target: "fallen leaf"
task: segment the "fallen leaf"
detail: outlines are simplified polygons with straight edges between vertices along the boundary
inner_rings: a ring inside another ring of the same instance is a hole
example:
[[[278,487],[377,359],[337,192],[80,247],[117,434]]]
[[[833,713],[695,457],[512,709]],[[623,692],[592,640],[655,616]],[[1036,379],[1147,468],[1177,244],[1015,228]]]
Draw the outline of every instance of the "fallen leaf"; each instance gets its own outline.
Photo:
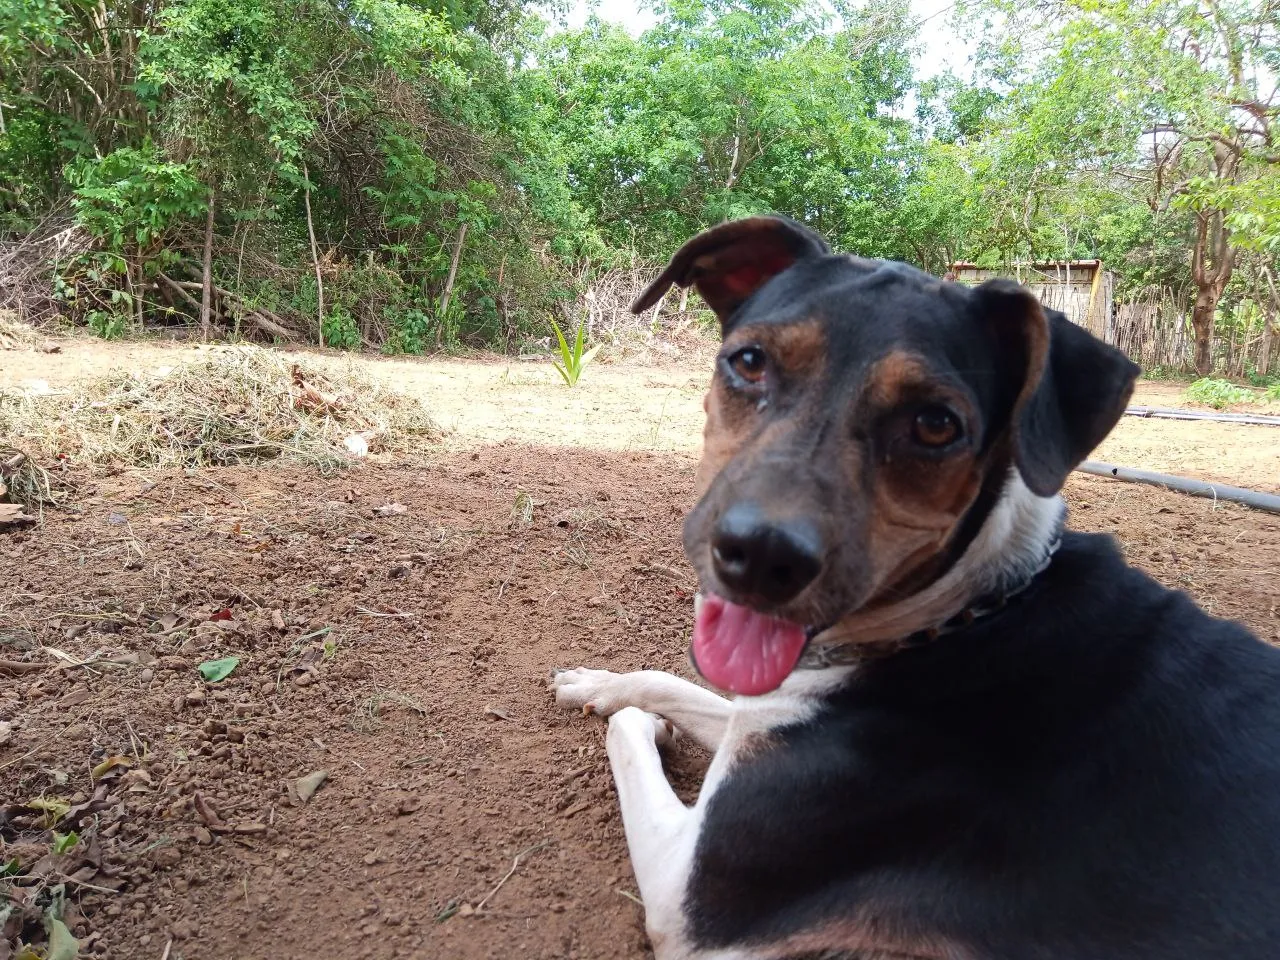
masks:
[[[486,706],[484,711],[485,715],[510,722],[514,722],[510,713],[503,708],[495,705],[490,704]]]
[[[79,823],[84,817],[102,810],[112,803],[108,799],[109,784],[104,783],[97,786],[92,797],[84,802],[70,807],[63,816],[61,822],[67,825],[74,825]]]
[[[0,660],[0,675],[18,675],[47,669],[46,665],[19,661]]]
[[[156,621],[162,631],[172,631],[179,623],[182,619],[177,613],[169,612],[161,615]]]
[[[12,737],[13,733],[13,727],[11,722],[5,721],[0,721],[0,746],[6,745]]]
[[[399,503],[390,503],[374,508],[374,514],[384,517],[402,515],[408,513],[408,508]]]
[[[91,699],[91,691],[83,688],[79,688],[68,692],[59,702],[59,707],[63,709],[79,705]]]
[[[45,960],[77,960],[79,949],[79,944],[65,924],[59,919],[51,914],[46,914],[45,925],[48,938],[48,944],[45,955]]]
[[[25,514],[21,504],[5,503],[0,503],[0,526],[32,524],[36,522],[34,518]]]
[[[126,767],[131,766],[132,762],[127,757],[117,755],[109,757],[94,767],[91,773],[91,778],[96,781],[100,779],[109,772],[119,767]]]
[[[224,679],[233,672],[241,661],[237,656],[202,662],[198,667],[199,672],[206,682],[215,683]]]
[[[584,800],[574,804],[566,809],[561,813],[561,817],[565,819],[571,818],[577,814],[589,808],[591,805],[590,801]]]
[[[305,804],[311,799],[320,787],[328,779],[328,772],[324,770],[318,770],[295,780],[295,790],[301,802]]]
[[[273,627],[278,631],[283,631],[287,628],[281,611],[277,609],[272,609],[270,613]]]
[[[196,812],[205,825],[214,830],[224,830],[228,827],[216,810],[202,793],[196,792],[193,796],[193,805]]]
[[[24,804],[27,808],[41,812],[44,816],[45,823],[50,827],[56,825],[66,814],[71,808],[71,804],[65,800],[55,797],[41,797],[28,801]]]
[[[210,615],[209,619],[212,621],[228,621],[233,619],[232,611],[228,608],[223,608]]]

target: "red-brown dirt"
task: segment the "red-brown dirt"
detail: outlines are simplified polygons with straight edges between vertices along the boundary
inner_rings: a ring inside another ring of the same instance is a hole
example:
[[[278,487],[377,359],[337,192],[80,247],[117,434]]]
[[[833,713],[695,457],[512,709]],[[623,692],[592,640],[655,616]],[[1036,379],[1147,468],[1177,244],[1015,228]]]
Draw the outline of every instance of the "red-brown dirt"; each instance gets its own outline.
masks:
[[[679,524],[691,500],[693,458],[683,455],[498,446],[443,455],[420,464],[367,464],[329,478],[289,469],[83,475],[74,512],[50,512],[42,525],[0,538],[0,723],[0,856],[44,857],[51,837],[20,804],[40,797],[71,803],[82,847],[44,864],[51,883],[68,875],[69,920],[87,957],[228,960],[232,958],[636,958],[647,951],[598,720],[558,713],[544,689],[545,672],[556,664],[668,669],[686,675],[693,578],[679,550]],[[1100,479],[1074,476],[1068,490],[1076,527],[1117,533],[1131,559],[1167,584],[1188,590],[1216,614],[1241,619],[1272,642],[1280,642],[1280,517]],[[705,759],[679,745],[671,758],[681,790],[690,797]],[[233,655],[242,661],[226,681],[208,685],[196,672],[200,662]],[[318,770],[329,777],[306,804],[290,785]],[[116,755],[128,761],[92,780],[93,767]]]
[[[693,578],[679,551],[679,523],[689,505],[707,363],[598,365],[569,393],[545,364],[357,360],[372,373],[423,399],[457,434],[417,462],[369,462],[331,477],[293,468],[72,473],[76,496],[37,526],[0,535],[0,880],[15,857],[26,878],[7,887],[16,908],[0,921],[0,960],[25,919],[32,934],[51,888],[63,883],[82,958],[170,959],[463,957],[643,958],[647,952],[598,720],[557,713],[543,687],[550,666],[658,667],[686,675]],[[1272,642],[1280,642],[1280,517],[1079,475],[1067,487],[1076,526],[1116,533],[1133,561],[1195,596],[1214,613],[1243,620]],[[1097,457],[1276,491],[1280,429],[1124,419]],[[177,362],[203,350],[68,339],[61,354],[0,353],[0,387],[45,378],[54,388],[121,364],[140,371]],[[679,792],[692,799],[706,758],[682,744],[669,757]],[[225,681],[205,683],[197,666],[230,655],[241,661]],[[1168,385],[1144,384],[1136,402],[1178,405]],[[55,856],[49,816],[81,842]],[[306,803],[297,795],[298,779],[324,771],[328,778]],[[339,370],[348,360],[325,354],[312,357]]]

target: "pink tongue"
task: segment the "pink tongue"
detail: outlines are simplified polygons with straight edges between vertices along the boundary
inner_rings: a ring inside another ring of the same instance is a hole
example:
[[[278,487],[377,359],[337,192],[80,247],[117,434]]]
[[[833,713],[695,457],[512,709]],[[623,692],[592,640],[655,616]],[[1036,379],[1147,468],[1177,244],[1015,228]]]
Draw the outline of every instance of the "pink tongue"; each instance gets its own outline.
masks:
[[[792,671],[804,648],[806,639],[804,629],[796,624],[764,615],[711,594],[705,594],[696,618],[693,636],[693,655],[698,669],[709,682],[722,689],[745,695],[759,695],[776,689]]]

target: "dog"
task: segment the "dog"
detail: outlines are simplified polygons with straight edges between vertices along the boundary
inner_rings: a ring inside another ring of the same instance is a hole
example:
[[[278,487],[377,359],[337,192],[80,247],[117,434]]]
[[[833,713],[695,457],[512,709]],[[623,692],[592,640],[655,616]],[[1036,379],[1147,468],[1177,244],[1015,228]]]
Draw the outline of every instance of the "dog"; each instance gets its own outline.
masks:
[[[1064,530],[1063,482],[1122,416],[1139,368],[1008,280],[963,288],[902,264],[836,255],[810,230],[781,217],[755,217],[722,225],[689,241],[633,306],[647,310],[673,285],[695,286],[720,319],[723,338],[709,395],[697,501],[683,527],[684,548],[701,584],[690,655],[699,674],[733,701],[668,673],[559,669],[549,681],[559,706],[608,717],[607,749],[651,945],[658,960],[1267,960],[1280,959],[1280,652],[1126,564],[1111,538]],[[665,779],[659,749],[674,733],[715,753],[694,807],[680,802]]]

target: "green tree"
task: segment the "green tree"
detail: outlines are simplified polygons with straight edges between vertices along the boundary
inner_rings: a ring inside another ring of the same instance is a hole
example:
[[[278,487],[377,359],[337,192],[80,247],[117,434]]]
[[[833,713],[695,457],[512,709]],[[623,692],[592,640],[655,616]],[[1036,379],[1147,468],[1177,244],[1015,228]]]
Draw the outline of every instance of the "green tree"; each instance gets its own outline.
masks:
[[[1182,214],[1187,225],[1187,268],[1194,291],[1195,366],[1202,374],[1209,371],[1214,317],[1242,246],[1266,246],[1275,234],[1273,199],[1280,157],[1272,136],[1280,108],[1274,77],[1280,58],[1280,20],[1274,0],[1258,3],[1197,0],[1056,0],[1048,4],[1015,2],[1003,7],[1009,17],[1008,38],[1018,50],[1023,73],[1011,96],[1002,139],[1002,165],[1027,183],[1024,226],[1029,228],[1045,195],[1064,188],[1088,196],[1114,195],[1121,203],[1143,201],[1157,217]],[[1050,45],[1051,55],[1036,58],[1015,43],[1021,38]]]
[[[909,83],[908,24],[905,5],[892,3],[825,14],[803,3],[775,0],[693,2],[682,0],[658,6],[659,24],[638,38],[595,20],[581,31],[552,35],[538,48],[534,100],[565,161],[572,191],[612,245],[658,259],[693,232],[724,219],[772,209],[811,223],[845,247],[873,255],[898,252],[885,242],[901,179],[900,159],[910,138],[909,125],[886,115]]]

